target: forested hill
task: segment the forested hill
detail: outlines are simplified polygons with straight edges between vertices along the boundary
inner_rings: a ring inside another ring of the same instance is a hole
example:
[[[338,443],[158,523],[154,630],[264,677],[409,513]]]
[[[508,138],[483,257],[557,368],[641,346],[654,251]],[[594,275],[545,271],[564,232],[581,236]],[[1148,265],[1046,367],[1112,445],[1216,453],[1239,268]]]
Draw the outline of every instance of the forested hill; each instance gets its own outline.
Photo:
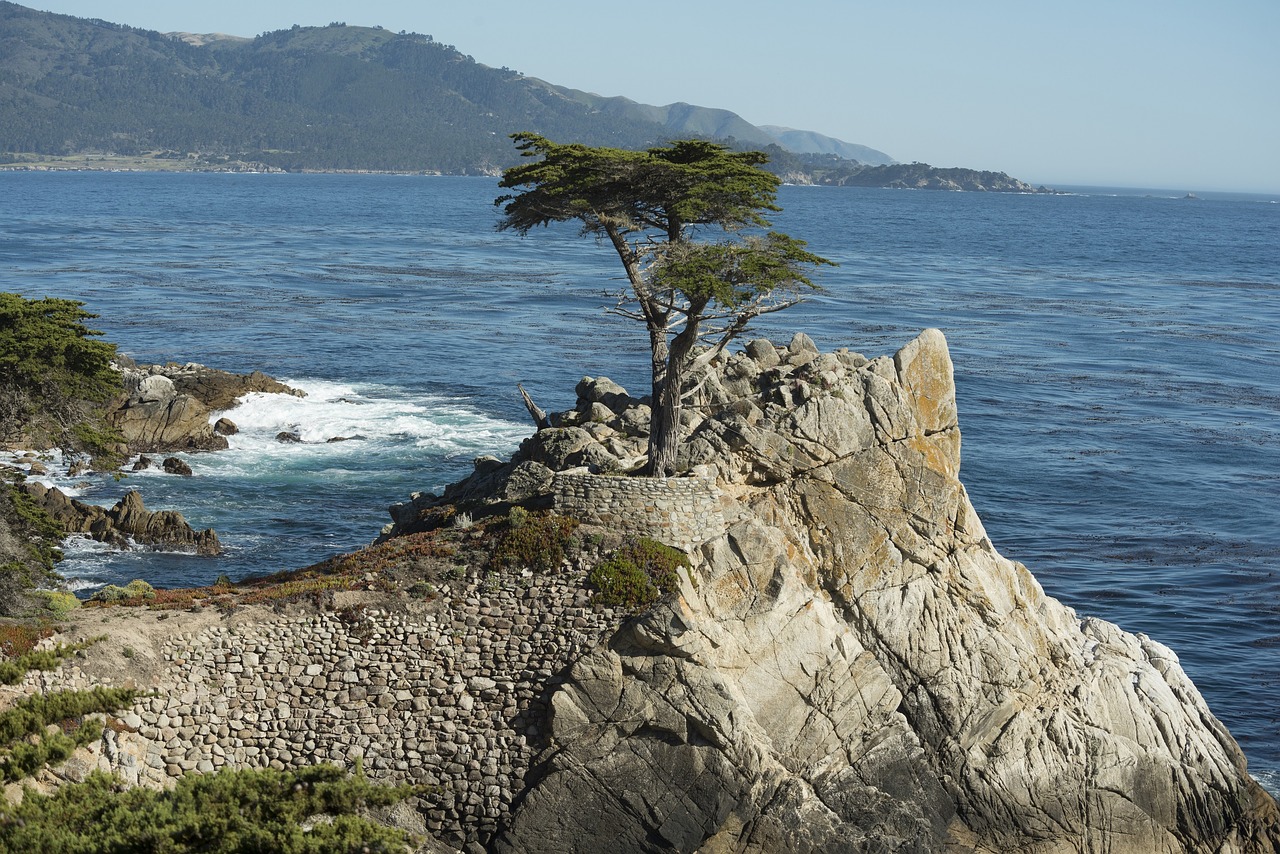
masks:
[[[798,182],[885,184],[876,171],[897,166],[887,154],[810,133],[752,126],[731,112],[679,104],[655,107],[556,86],[507,68],[491,68],[426,35],[334,23],[324,27],[295,27],[248,38],[218,35],[163,34],[113,23],[42,12],[0,0],[0,163],[18,164],[66,155],[105,154],[139,158],[136,165],[180,165],[186,168],[264,167],[291,170],[359,170],[493,174],[518,160],[508,134],[529,129],[552,139],[637,149],[688,136],[703,136],[770,151],[774,171]],[[862,163],[825,152],[859,151]],[[945,186],[931,178],[915,186]]]
[[[229,156],[288,169],[357,169],[462,172],[491,170],[515,161],[509,132],[535,128],[549,137],[628,147],[656,144],[668,134],[660,124],[596,115],[590,108],[512,70],[489,68],[426,36],[370,28],[335,26],[277,31],[254,39],[216,38],[194,45],[177,37],[94,20],[36,12],[10,3],[0,3],[0,151],[51,154],[96,151],[130,154],[159,150]]]

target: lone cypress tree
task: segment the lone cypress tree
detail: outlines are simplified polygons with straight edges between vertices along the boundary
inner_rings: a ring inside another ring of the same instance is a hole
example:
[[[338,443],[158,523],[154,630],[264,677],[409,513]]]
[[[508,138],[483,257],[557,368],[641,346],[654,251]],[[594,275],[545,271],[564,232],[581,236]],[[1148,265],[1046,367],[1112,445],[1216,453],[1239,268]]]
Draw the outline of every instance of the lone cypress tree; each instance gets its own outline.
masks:
[[[520,191],[495,200],[504,211],[498,227],[525,235],[536,226],[577,219],[585,236],[607,237],[622,263],[630,287],[612,312],[644,323],[649,334],[652,378],[652,407],[647,474],[666,477],[676,473],[685,378],[719,354],[755,317],[795,305],[816,286],[803,272],[809,267],[833,263],[806,250],[804,241],[774,231],[759,233],[769,226],[764,212],[781,210],[775,203],[779,178],[758,167],[768,160],[762,152],[736,152],[706,140],[684,140],[639,152],[552,142],[532,132],[512,136],[523,156],[541,159],[506,169],[499,186]],[[709,342],[709,349],[695,353],[697,343]],[[741,236],[742,229],[755,229],[757,233]]]

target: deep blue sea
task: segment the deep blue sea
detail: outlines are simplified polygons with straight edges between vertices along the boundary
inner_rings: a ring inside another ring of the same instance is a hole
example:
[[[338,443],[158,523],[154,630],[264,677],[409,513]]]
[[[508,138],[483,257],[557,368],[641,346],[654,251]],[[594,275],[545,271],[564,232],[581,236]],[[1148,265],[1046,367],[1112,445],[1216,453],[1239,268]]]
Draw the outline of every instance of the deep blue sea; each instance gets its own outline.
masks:
[[[1280,205],[1278,197],[1088,190],[1066,195],[1013,195],[784,187],[775,224],[842,266],[822,274],[823,295],[760,324],[757,331],[781,341],[804,329],[825,349],[846,346],[871,356],[893,352],[927,326],[942,327],[953,349],[964,443],[963,478],[997,548],[1029,566],[1052,596],[1170,645],[1245,750],[1255,774],[1276,791],[1280,764]],[[645,338],[636,326],[602,311],[623,283],[612,251],[565,227],[520,237],[495,232],[494,180],[381,176],[85,173],[0,173],[0,290],[85,301],[106,337],[139,361],[196,361],[233,371],[263,370],[307,389],[307,399],[256,397],[229,414],[243,429],[227,452],[189,456],[193,479],[151,473],[67,482],[85,500],[110,505],[128,488],[140,488],[150,508],[179,508],[196,527],[214,526],[228,551],[221,559],[141,552],[117,554],[73,543],[62,569],[80,589],[141,576],[160,586],[198,584],[301,566],[369,542],[388,518],[384,508],[416,490],[436,490],[467,472],[477,454],[510,452],[530,428],[514,385],[521,381],[547,409],[568,408],[581,375],[606,375],[639,392],[645,387]],[[299,428],[307,444],[278,445],[275,433]]]

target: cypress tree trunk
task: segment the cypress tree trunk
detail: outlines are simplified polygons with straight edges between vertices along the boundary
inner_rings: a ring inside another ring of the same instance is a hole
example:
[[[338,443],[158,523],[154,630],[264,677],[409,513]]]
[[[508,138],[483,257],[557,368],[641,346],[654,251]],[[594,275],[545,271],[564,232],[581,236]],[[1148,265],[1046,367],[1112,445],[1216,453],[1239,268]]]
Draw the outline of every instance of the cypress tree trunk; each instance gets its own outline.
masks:
[[[700,314],[705,306],[705,301],[695,301],[687,318],[685,327],[672,341],[668,349],[665,335],[661,335],[661,351],[665,357],[661,361],[661,383],[659,379],[659,348],[651,332],[654,374],[649,443],[649,462],[645,473],[652,477],[668,477],[677,474],[677,458],[682,436],[683,389],[692,350],[698,339]]]
[[[683,372],[668,371],[667,382],[655,396],[652,408],[651,429],[649,440],[649,461],[647,472],[651,477],[667,477],[675,474],[680,441],[682,408],[680,389],[682,377],[676,374]]]

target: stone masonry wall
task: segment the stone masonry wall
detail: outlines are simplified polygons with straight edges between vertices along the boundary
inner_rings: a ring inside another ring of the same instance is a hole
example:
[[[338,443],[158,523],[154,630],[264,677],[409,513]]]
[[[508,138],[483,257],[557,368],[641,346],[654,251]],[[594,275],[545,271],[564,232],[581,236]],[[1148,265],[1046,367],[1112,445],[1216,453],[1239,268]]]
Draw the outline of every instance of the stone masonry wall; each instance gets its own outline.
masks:
[[[576,518],[585,523],[610,528],[624,534],[645,537],[688,551],[699,544],[724,533],[725,523],[719,508],[719,495],[711,479],[695,477],[650,478],[561,473],[556,475],[554,483],[554,508],[557,513]]]
[[[615,629],[622,615],[590,604],[581,569],[545,575],[526,574],[498,585],[477,576],[444,588],[423,613],[343,612],[226,623],[169,637],[158,651],[152,694],[119,715],[126,731],[107,730],[103,742],[95,748],[97,767],[118,772],[131,784],[164,785],[187,771],[209,772],[225,766],[287,768],[331,761],[350,767],[358,756],[371,779],[426,784],[425,821],[432,834],[460,845],[485,841],[508,811],[535,754],[543,748],[547,697],[564,667]],[[28,690],[55,690],[110,682],[69,663],[56,673],[30,675]],[[92,764],[72,761],[59,774],[73,780],[92,770]]]

